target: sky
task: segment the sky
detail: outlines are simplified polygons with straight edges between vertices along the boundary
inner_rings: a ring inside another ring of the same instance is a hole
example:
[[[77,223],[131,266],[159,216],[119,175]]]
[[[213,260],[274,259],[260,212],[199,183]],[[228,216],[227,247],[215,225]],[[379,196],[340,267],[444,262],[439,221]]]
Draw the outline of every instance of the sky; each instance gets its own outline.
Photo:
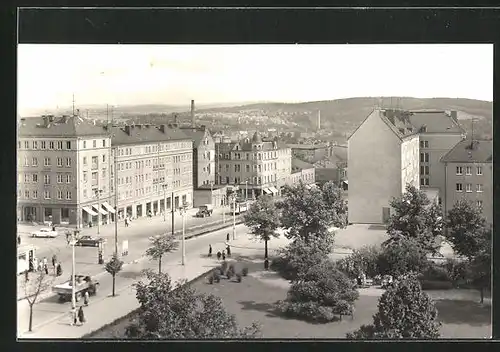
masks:
[[[58,106],[71,106],[74,93],[76,106],[101,105],[109,104],[114,106],[144,104],[189,105],[192,98],[198,104],[251,102],[255,101],[298,102],[341,99],[355,97],[402,96],[426,98],[436,97],[464,98],[493,101],[493,44],[369,45],[119,45],[73,45],[19,44],[18,49],[18,114],[35,109],[54,109]]]

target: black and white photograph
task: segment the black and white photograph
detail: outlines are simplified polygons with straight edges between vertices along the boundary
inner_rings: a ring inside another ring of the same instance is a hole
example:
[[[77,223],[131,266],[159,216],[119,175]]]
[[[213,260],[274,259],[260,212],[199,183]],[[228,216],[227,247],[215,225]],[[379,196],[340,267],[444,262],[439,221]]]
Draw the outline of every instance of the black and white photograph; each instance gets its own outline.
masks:
[[[493,44],[20,44],[17,50],[17,339],[145,340],[250,339],[483,339],[492,337],[491,289],[493,202]]]

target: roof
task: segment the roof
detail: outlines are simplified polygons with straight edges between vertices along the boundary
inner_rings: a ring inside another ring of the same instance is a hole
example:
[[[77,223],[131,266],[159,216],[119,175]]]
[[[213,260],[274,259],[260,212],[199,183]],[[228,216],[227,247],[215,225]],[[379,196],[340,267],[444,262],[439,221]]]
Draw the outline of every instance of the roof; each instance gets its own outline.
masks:
[[[261,143],[262,141],[261,137],[258,131],[256,131],[253,136],[252,138],[252,142],[257,143]]]
[[[217,143],[215,149],[217,153],[223,153],[221,154],[228,153],[232,150],[232,149],[235,143],[233,142],[229,142],[231,143]]]
[[[21,137],[33,136],[34,137],[67,137],[90,136],[101,136],[108,135],[107,130],[102,126],[96,125],[89,120],[78,116],[62,116],[58,117],[50,115],[28,118],[24,118],[19,121],[18,128],[18,135]]]
[[[411,125],[410,118],[411,113],[407,111],[403,110],[391,109],[385,109],[383,110],[378,110],[379,117],[383,120],[398,137],[402,139],[408,136],[417,134],[418,130],[415,126]]]
[[[173,140],[190,140],[190,138],[179,129],[170,127],[166,125],[161,125],[157,126],[151,125],[131,125],[123,127],[111,127],[112,139],[112,145],[136,144],[147,143],[161,142]],[[127,127],[130,131],[130,135],[126,131]]]
[[[458,143],[446,154],[441,158],[441,162],[455,162],[488,163],[492,163],[493,146],[493,142],[490,140],[477,140],[471,141],[469,138]]]
[[[301,160],[297,158],[292,157],[291,163],[292,167],[292,169],[307,169],[314,168],[314,165]]]
[[[192,139],[195,147],[199,145],[202,140],[205,136],[206,132],[206,128],[194,127],[196,128],[188,127],[181,127],[181,131],[186,135]],[[210,136],[211,136],[209,132],[208,134]]]
[[[415,111],[411,111],[412,115],[410,116],[410,120],[413,125],[419,130],[425,125],[426,129],[425,133],[463,133],[465,132],[458,123],[458,122],[453,119],[450,114],[444,111],[435,110],[431,111],[427,110],[423,111]]]
[[[324,144],[286,144],[288,148],[295,149],[311,150],[327,148],[328,146]]]

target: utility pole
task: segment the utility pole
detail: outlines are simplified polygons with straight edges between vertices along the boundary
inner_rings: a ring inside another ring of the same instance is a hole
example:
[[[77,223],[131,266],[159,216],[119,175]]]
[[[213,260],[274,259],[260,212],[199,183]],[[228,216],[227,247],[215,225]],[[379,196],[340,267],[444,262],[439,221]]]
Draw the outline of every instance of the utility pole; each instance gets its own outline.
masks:
[[[115,255],[118,256],[118,192],[117,171],[117,149],[115,146],[114,151],[114,165],[113,169],[114,181],[114,185],[115,211]]]

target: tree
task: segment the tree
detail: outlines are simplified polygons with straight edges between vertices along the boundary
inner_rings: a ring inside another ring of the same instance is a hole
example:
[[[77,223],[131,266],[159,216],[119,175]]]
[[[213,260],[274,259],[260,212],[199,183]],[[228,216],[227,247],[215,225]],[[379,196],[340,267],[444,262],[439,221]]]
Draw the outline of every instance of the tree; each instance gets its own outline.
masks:
[[[341,190],[334,182],[330,181],[324,184],[322,188],[323,199],[327,208],[331,211],[332,223],[335,227],[344,228],[347,224],[347,205],[345,200],[343,199]]]
[[[105,264],[105,269],[108,273],[112,275],[112,295],[114,298],[115,294],[115,276],[122,270],[123,262],[118,257],[116,253],[115,252],[110,260],[110,261]]]
[[[381,249],[376,246],[366,246],[358,250],[354,250],[351,255],[336,262],[338,269],[345,273],[352,278],[357,278],[361,273],[365,273],[367,277],[374,277],[380,274],[379,262],[381,254]]]
[[[384,274],[396,276],[407,274],[412,272],[421,273],[428,266],[428,262],[425,250],[421,246],[417,239],[413,238],[405,238],[387,245],[383,245],[383,249],[378,260],[378,269],[382,275]]]
[[[354,302],[359,296],[354,284],[345,274],[338,270],[333,262],[329,260],[324,260],[321,262],[311,267],[304,273],[300,275],[297,279],[293,281],[286,299],[277,303],[277,309],[289,316],[296,317],[312,321],[325,322],[336,320],[336,315],[349,315],[353,313],[354,306]]]
[[[52,285],[54,278],[46,274],[44,270],[36,272],[36,275],[29,280],[23,280],[23,287],[24,291],[29,307],[29,332],[33,331],[32,330],[33,316],[33,306],[37,301],[41,292],[48,290]]]
[[[253,203],[244,216],[245,225],[249,227],[252,234],[259,239],[264,241],[265,245],[265,267],[267,270],[268,264],[268,242],[273,237],[277,238],[279,235],[276,231],[280,225],[278,211],[272,198],[268,196],[263,196],[258,198],[256,202]]]
[[[287,230],[285,236],[289,239],[303,238],[307,243],[312,234],[319,236],[331,236],[328,230],[331,225],[335,215],[331,209],[329,209],[325,203],[322,190],[317,188],[307,189],[304,183],[300,182],[299,184],[293,187],[286,185],[282,193],[285,198],[277,203],[277,207],[281,212],[281,224]]]
[[[407,238],[412,238],[418,241],[423,249],[428,253],[436,253],[439,249],[440,244],[437,242],[438,236],[442,235],[444,222],[441,210],[437,204],[432,204],[424,192],[417,189],[411,185],[407,185],[406,191],[401,197],[393,199],[390,204],[395,213],[390,216],[387,231],[389,238],[385,243],[392,243]]]
[[[151,246],[146,251],[147,256],[154,260],[158,260],[158,272],[161,273],[162,258],[164,254],[174,251],[178,248],[178,243],[174,235],[168,233],[163,235],[150,238]]]
[[[466,199],[461,199],[455,203],[453,207],[448,213],[446,224],[447,231],[445,237],[457,254],[464,256],[471,260],[479,251],[486,222],[479,208],[474,206],[471,202]]]
[[[138,339],[198,339],[249,338],[258,337],[261,328],[255,323],[246,329],[239,329],[234,316],[227,313],[224,308],[221,299],[215,295],[198,293],[187,282],[178,282],[175,286],[168,275],[163,273],[155,273],[148,269],[146,273],[147,282],[140,281],[135,285],[137,298],[140,304],[138,317],[126,330],[127,337]]]
[[[491,289],[491,267],[492,263],[491,258],[491,250],[492,230],[491,225],[482,229],[481,235],[478,239],[477,251],[469,263],[470,263],[468,274],[473,284],[479,289],[481,297],[481,305],[484,301],[484,289]]]
[[[393,287],[389,289],[379,298],[378,311],[373,317],[373,324],[369,325],[362,325],[357,331],[347,334],[347,338],[354,339],[406,339],[410,338],[421,339],[437,338],[441,335],[439,331],[441,324],[438,320],[438,312],[431,298],[426,293],[422,291],[420,284],[415,275],[409,275],[407,276],[398,278],[394,283]]]

